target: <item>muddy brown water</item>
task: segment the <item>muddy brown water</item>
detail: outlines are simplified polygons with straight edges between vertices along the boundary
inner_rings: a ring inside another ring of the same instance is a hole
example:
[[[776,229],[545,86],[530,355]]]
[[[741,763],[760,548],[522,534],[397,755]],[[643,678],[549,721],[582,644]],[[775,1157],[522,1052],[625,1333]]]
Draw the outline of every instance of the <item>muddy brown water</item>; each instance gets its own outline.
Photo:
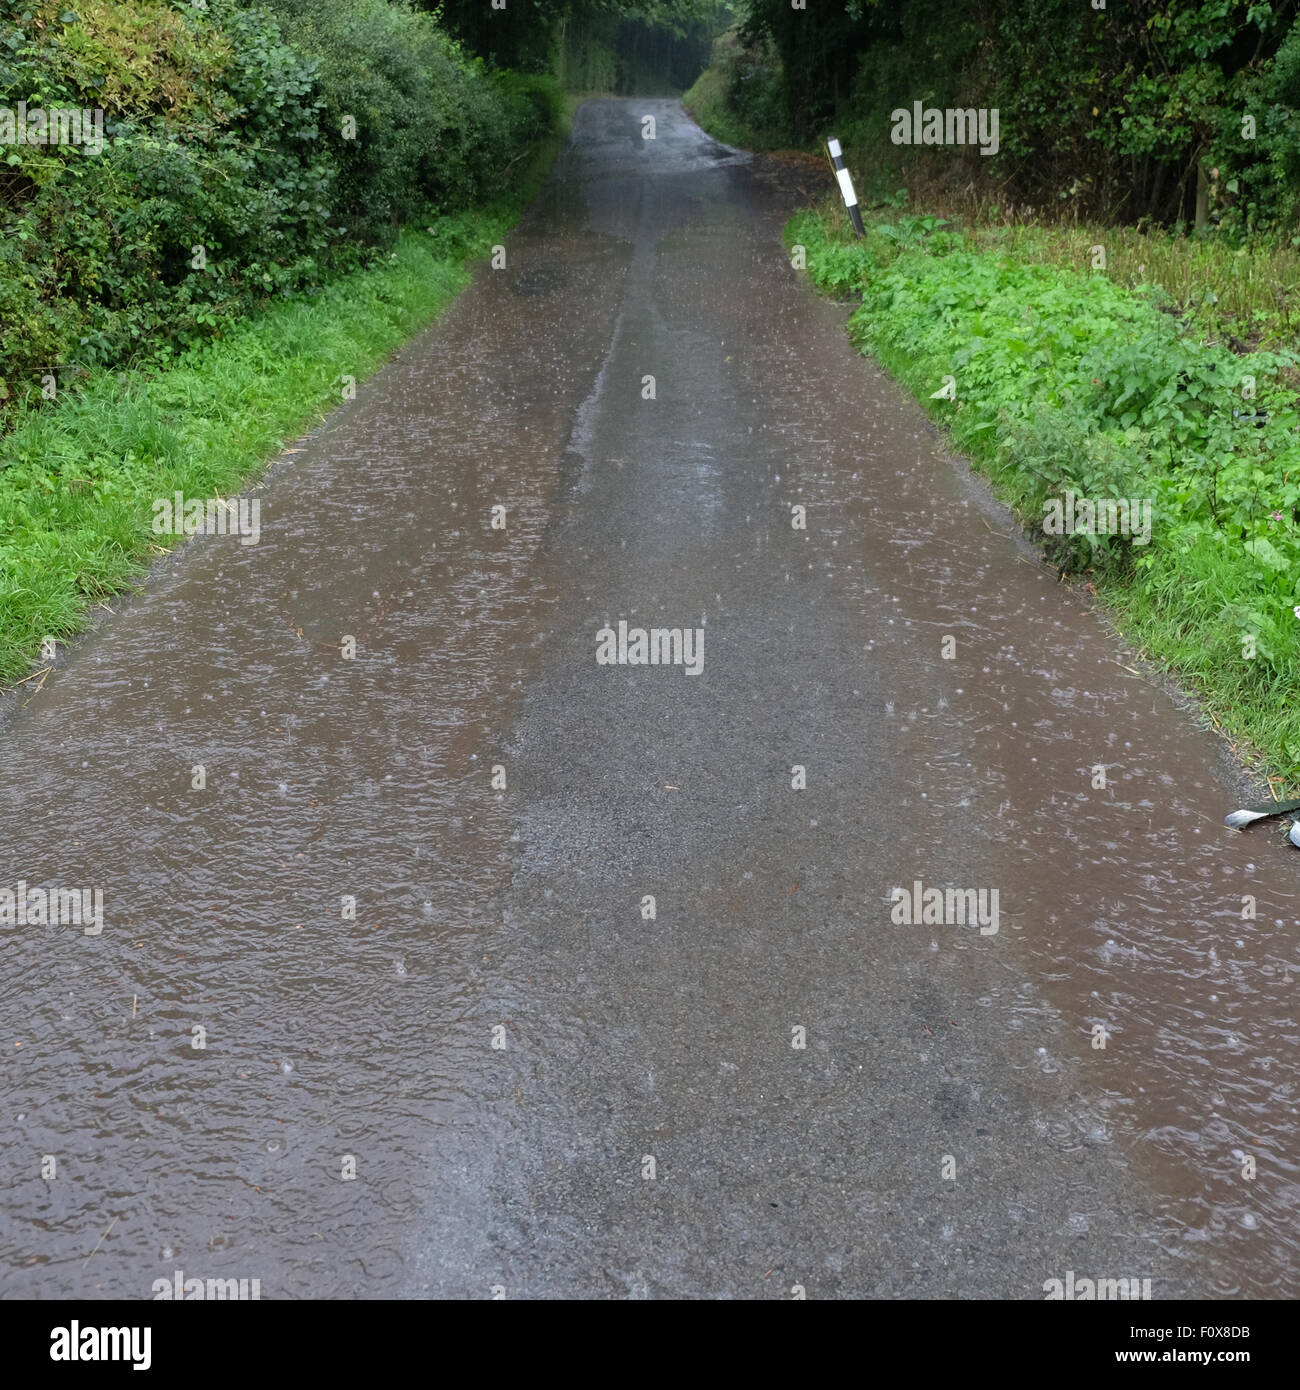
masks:
[[[508,255],[261,481],[262,539],[197,538],[14,714],[0,752],[0,882],[103,890],[104,932],[28,924],[0,932],[1,1294],[147,1298],[158,1278],[259,1278],[262,1296],[792,1296],[1040,1297],[1051,1277],[1152,1278],[1154,1297],[1297,1294],[1296,993],[1300,859],[1270,830],[1226,831],[1221,816],[1242,801],[1217,744],[1124,651],[1084,600],[1043,570],[898,389],[846,344],[842,309],[819,299],[789,264],[779,240],[791,183],[708,139],[671,102],[587,102],[552,179],[508,243]],[[617,622],[704,630],[704,669],[596,665],[596,630]],[[999,890],[1000,930],[891,922],[890,889],[914,883]]]

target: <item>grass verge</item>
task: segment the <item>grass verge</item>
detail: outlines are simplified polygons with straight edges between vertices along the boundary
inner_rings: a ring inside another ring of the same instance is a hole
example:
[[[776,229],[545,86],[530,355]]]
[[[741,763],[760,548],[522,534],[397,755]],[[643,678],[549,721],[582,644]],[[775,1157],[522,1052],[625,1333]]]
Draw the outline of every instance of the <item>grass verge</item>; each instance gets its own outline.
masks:
[[[277,304],[156,372],[92,373],[76,392],[62,395],[57,406],[24,410],[0,443],[0,686],[25,678],[44,638],[65,639],[85,629],[94,603],[133,585],[162,546],[172,547],[184,538],[153,535],[152,500],[180,491],[190,498],[230,497],[239,491],[275,454],[339,402],[342,375],[361,380],[379,368],[395,349],[434,318],[469,280],[464,261],[487,254],[529,204],[567,134],[571,103],[557,129],[537,144],[507,194],[492,205],[435,222],[432,231],[405,230],[387,259],[329,283],[316,294]]]
[[[729,146],[763,152],[787,148],[792,144],[785,131],[778,84],[778,72],[758,62],[744,50],[734,29],[718,37],[714,44],[712,61],[681,99],[683,109],[708,135]],[[735,99],[743,93],[747,98],[743,106],[738,106]]]
[[[1088,577],[1132,645],[1180,677],[1248,764],[1280,784],[1300,785],[1300,421],[1296,411],[1295,354],[1287,349],[1246,351],[1244,342],[1221,342],[1156,284],[1121,282],[1031,253],[1043,240],[956,229],[939,218],[894,213],[853,242],[841,211],[829,206],[792,219],[786,242],[804,246],[808,271],[819,288],[861,300],[848,321],[852,337],[916,395],[996,488],[1063,571]],[[1097,533],[1053,534],[1054,510],[1069,492],[1079,499],[1133,503]],[[1152,524],[1142,536],[1144,507]]]

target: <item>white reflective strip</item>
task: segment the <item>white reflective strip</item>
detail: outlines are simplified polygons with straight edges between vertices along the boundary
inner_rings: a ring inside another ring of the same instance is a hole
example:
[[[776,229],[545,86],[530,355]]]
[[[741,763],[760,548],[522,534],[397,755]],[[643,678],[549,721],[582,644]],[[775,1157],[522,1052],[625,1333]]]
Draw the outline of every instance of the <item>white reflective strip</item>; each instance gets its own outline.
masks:
[[[828,143],[829,154],[834,158],[840,157],[842,153],[840,143],[837,139],[831,138]]]
[[[847,169],[837,170],[837,176],[846,207],[856,206],[857,200],[850,174]]]

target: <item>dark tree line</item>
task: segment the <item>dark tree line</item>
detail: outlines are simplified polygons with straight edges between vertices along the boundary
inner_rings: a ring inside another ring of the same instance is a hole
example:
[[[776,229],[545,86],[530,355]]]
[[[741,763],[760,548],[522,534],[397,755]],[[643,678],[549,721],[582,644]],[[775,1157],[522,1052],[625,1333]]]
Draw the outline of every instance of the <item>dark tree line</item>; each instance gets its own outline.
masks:
[[[492,9],[491,0],[426,0],[425,7],[439,12],[445,26],[473,52],[495,66],[527,72],[556,72],[580,87],[606,85],[617,91],[662,91],[687,88],[707,63],[718,17],[732,8],[720,0],[558,0],[507,0],[505,9]]]
[[[791,139],[807,141],[832,120],[861,122],[862,134],[887,131],[888,111],[921,99],[926,105],[1000,109],[1004,178],[1029,199],[1068,195],[1095,211],[1136,218],[1206,220],[1210,182],[1219,183],[1219,203],[1248,221],[1282,221],[1300,205],[1300,36],[1296,0],[1110,0],[1099,10],[1086,0],[809,0],[801,11],[788,0],[748,0],[742,34],[750,45],[771,54]]]

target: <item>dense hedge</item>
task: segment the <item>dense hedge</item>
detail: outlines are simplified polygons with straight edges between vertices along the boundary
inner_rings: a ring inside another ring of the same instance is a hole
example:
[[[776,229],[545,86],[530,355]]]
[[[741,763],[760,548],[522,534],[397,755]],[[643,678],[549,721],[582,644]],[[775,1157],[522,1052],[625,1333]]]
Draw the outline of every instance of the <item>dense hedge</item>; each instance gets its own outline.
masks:
[[[0,397],[33,399],[50,373],[62,389],[84,369],[157,359],[220,332],[233,316],[308,287],[390,245],[401,223],[461,209],[499,194],[509,155],[554,126],[561,95],[549,78],[492,72],[442,32],[433,17],[396,0],[266,0],[260,5],[214,0],[199,5],[161,0],[0,0],[0,107],[102,109],[105,145],[97,155],[78,145],[0,145]]]
[[[793,140],[788,116],[787,97],[780,63],[770,45],[761,42],[745,44],[734,29],[718,36],[713,43],[709,65],[683,97],[684,109],[711,134],[724,142],[754,150],[768,150],[788,146]]]

